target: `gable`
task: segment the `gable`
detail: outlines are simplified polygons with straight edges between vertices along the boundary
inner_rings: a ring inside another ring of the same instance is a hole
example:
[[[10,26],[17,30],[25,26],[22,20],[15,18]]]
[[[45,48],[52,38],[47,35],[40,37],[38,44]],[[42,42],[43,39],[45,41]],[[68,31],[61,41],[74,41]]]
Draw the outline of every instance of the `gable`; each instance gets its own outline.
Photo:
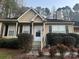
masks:
[[[25,22],[38,21],[42,21],[42,19],[40,15],[34,10],[32,9],[30,9],[23,14],[23,15],[18,18],[18,22]]]
[[[37,15],[34,20],[34,22],[42,22],[42,18],[41,17]]]
[[[37,14],[31,10],[29,10],[27,11],[20,17],[18,19],[19,22],[27,22],[31,21],[31,19]]]

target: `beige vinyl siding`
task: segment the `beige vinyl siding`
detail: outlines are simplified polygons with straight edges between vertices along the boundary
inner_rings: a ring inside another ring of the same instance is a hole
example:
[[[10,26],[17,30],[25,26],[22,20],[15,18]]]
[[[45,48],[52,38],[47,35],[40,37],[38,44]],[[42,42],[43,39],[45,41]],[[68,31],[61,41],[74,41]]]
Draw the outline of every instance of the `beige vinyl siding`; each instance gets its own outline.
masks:
[[[38,15],[34,20],[34,22],[42,22],[42,20]]]
[[[68,25],[68,32],[70,33],[74,33],[74,26],[72,25]]]
[[[79,34],[79,27],[75,27],[74,29],[74,33]]]
[[[23,15],[19,20],[19,22],[30,22],[32,19],[36,14],[35,15],[34,11],[30,10],[30,11]]]
[[[49,25],[45,25],[45,34],[49,33]]]

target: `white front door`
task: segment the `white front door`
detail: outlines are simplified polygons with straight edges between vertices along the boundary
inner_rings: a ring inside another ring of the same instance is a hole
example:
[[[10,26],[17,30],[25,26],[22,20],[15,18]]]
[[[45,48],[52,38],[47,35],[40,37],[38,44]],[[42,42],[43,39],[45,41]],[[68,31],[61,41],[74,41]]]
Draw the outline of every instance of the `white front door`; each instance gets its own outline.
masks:
[[[34,26],[34,44],[33,44],[35,49],[39,49],[37,48],[41,47],[42,35],[42,26]]]
[[[42,37],[42,26],[35,26],[34,29],[34,41],[41,41]]]

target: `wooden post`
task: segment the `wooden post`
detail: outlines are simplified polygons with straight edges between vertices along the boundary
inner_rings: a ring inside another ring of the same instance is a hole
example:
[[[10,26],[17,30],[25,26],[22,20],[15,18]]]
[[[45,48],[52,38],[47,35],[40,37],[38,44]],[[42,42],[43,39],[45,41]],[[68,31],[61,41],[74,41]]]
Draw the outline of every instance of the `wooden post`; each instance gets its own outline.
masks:
[[[33,30],[34,28],[33,27],[34,25],[32,21],[32,35],[34,35]]]
[[[45,37],[46,39],[45,30],[45,23],[44,21],[43,26],[44,30],[43,31],[44,34],[43,35],[44,39],[43,37],[44,41],[43,44],[45,47],[46,43]]]
[[[0,35],[2,38],[3,32],[3,24],[1,24],[1,31]]]
[[[45,23],[43,21],[43,26],[42,30],[43,28],[42,32],[43,34],[41,40],[41,51],[42,49],[45,45]]]
[[[16,22],[16,37],[18,34],[18,22]]]

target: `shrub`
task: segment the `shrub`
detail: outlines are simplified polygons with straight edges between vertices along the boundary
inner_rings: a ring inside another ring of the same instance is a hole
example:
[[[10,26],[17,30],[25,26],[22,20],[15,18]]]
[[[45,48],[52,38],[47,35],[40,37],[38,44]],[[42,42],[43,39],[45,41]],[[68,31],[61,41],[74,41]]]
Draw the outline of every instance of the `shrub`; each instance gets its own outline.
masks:
[[[49,33],[46,35],[47,39],[46,41],[47,45],[53,46],[52,45],[62,44],[69,45],[67,44],[72,45],[74,45],[74,47],[76,43],[79,43],[77,42],[79,38],[77,34],[73,34],[69,33],[68,34],[62,33]]]
[[[67,34],[75,38],[76,40],[76,42],[75,46],[78,47],[79,47],[79,35],[77,34],[71,33]]]
[[[28,53],[32,48],[33,36],[30,34],[26,33],[22,33],[18,35],[19,45],[20,43],[20,48],[24,49],[24,52]]]
[[[59,36],[55,36],[52,38],[54,38],[53,42],[54,40],[54,45],[61,44],[63,43],[63,37]]]
[[[55,45],[59,43],[62,43],[63,41],[63,36],[66,34],[56,33],[49,33],[46,35],[47,39],[46,41],[48,46],[49,44],[50,46]]]
[[[19,48],[19,44],[17,39],[15,38],[10,39],[0,38],[0,48],[5,48],[14,49],[18,49]]]
[[[76,42],[76,39],[74,37],[70,36],[64,36],[64,40],[63,44],[69,46],[73,45],[71,46],[75,46]]]

